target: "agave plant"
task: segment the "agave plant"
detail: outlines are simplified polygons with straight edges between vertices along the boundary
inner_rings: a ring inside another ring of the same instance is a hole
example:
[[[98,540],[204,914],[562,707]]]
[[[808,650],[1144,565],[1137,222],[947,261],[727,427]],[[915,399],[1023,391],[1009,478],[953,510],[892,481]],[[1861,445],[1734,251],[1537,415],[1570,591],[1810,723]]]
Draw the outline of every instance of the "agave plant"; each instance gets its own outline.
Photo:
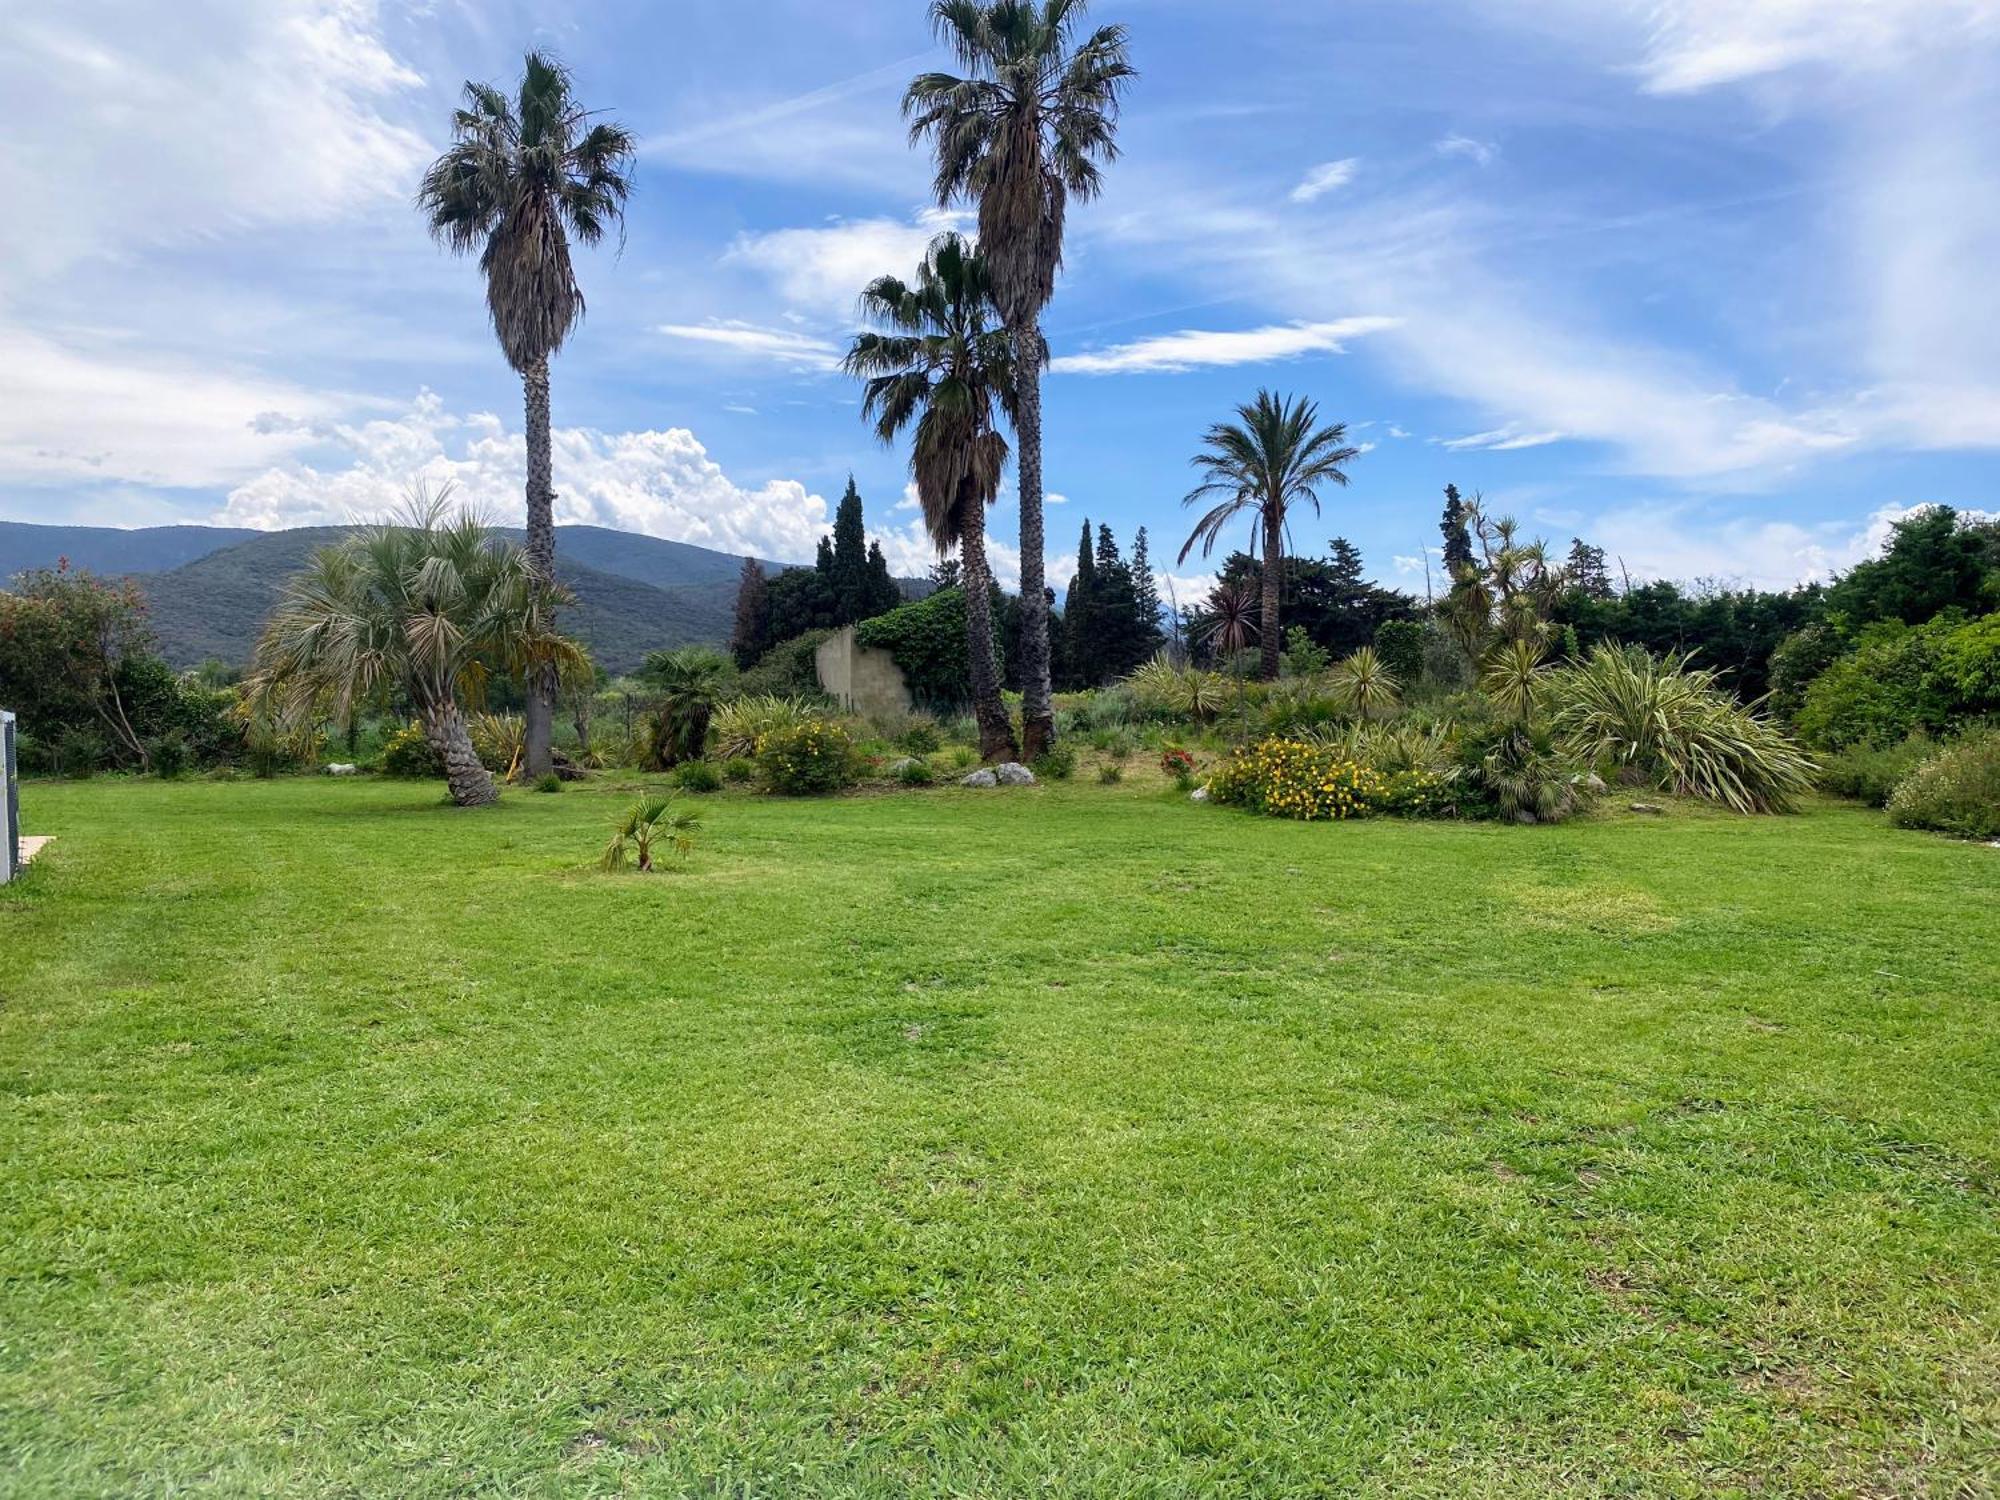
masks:
[[[525,721],[518,715],[483,713],[472,718],[469,731],[475,751],[486,768],[500,772],[503,780],[514,781],[519,775],[526,748]]]
[[[1399,685],[1372,646],[1362,646],[1331,669],[1334,696],[1344,708],[1366,721],[1378,720],[1395,709],[1400,701]]]
[[[698,815],[678,806],[675,796],[649,793],[643,795],[613,824],[614,832],[600,859],[601,868],[613,872],[623,871],[631,861],[641,874],[653,870],[655,849],[663,844],[684,858],[693,848],[693,835],[700,825]]]
[[[1753,705],[1740,705],[1711,669],[1691,667],[1685,654],[1656,658],[1642,650],[1600,645],[1583,661],[1549,675],[1552,726],[1574,756],[1611,765],[1630,777],[1654,780],[1661,788],[1718,802],[1742,813],[1783,811],[1811,785],[1815,765],[1801,748]]]
[[[710,720],[711,747],[715,757],[722,759],[754,757],[758,739],[773,730],[793,727],[822,712],[805,699],[768,694],[741,697],[719,705]]]

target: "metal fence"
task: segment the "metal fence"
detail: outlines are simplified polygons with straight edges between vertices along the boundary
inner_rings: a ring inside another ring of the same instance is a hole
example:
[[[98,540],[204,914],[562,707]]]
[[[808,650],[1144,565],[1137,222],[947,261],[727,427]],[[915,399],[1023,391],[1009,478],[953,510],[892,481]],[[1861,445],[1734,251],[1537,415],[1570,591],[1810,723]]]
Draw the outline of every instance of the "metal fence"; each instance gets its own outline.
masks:
[[[20,830],[16,742],[16,715],[0,709],[0,884],[10,880],[17,871],[20,846]]]

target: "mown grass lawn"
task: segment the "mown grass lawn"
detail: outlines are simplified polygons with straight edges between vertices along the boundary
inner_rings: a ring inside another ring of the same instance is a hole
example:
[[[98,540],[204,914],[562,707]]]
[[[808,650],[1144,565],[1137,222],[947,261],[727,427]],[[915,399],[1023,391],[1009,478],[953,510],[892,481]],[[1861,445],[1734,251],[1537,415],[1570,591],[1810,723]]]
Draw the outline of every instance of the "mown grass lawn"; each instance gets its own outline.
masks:
[[[0,903],[0,1482],[10,1493],[968,1495],[1988,1494],[2000,1463],[2000,851],[1888,831],[1878,815],[1826,807],[1793,819],[1609,817],[1559,828],[1262,822],[1129,783],[786,802],[710,797],[702,846],[678,874],[608,877],[588,867],[622,798],[608,788],[510,796],[495,812],[453,812],[424,784],[287,782],[31,785],[27,820],[60,841]]]

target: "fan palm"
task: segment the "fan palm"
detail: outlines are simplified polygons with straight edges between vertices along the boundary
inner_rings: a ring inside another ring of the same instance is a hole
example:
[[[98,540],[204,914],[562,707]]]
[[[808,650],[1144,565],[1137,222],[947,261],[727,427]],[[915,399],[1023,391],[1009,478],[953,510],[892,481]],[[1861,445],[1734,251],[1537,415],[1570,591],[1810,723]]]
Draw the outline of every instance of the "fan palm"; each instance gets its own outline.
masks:
[[[995,305],[1013,340],[1018,397],[1021,582],[1021,656],[1025,749],[1032,758],[1053,744],[1048,607],[1044,578],[1040,373],[1045,356],[1039,321],[1060,268],[1067,201],[1097,196],[1103,165],[1116,157],[1115,131],[1121,93],[1136,73],[1128,61],[1126,28],[1106,25],[1080,37],[1086,0],[932,0],[932,24],[968,76],[927,72],[911,82],[903,104],[913,140],[929,140],[936,153],[935,191],[941,206],[963,196],[976,204],[980,249],[988,261]]]
[[[648,769],[666,770],[703,756],[723,676],[731,664],[714,650],[700,647],[684,647],[677,650],[651,652],[644,662],[643,675],[659,687],[661,695],[652,719]]]
[[[570,239],[592,246],[622,220],[636,140],[622,125],[592,118],[576,101],[569,72],[549,54],[530,51],[514,99],[490,85],[467,81],[462,106],[453,114],[451,147],[425,173],[416,200],[432,235],[457,255],[479,250],[490,317],[504,355],[523,380],[527,453],[526,524],[528,557],[542,579],[555,578],[549,363],[584,313],[585,301],[571,265]],[[552,729],[555,683],[544,674],[527,686],[527,772],[537,778],[552,770]]]
[[[848,372],[865,380],[862,412],[883,442],[892,444],[905,427],[915,423],[911,468],[927,533],[942,556],[956,546],[962,559],[970,682],[982,758],[1014,759],[1019,751],[1003,700],[991,618],[991,574],[984,543],[985,510],[997,495],[1008,446],[996,426],[996,411],[1013,414],[1016,389],[1014,343],[991,316],[990,283],[985,260],[959,235],[944,234],[933,241],[912,283],[887,275],[872,281],[861,295],[861,313],[889,330],[858,334],[843,363]]]
[[[683,858],[691,851],[700,822],[698,815],[678,806],[673,795],[644,794],[613,823],[613,834],[600,857],[600,867],[611,872],[622,872],[630,858],[642,874],[653,870],[655,846],[664,843]]]
[[[1294,506],[1308,504],[1318,513],[1317,487],[1325,483],[1348,484],[1344,468],[1361,450],[1347,445],[1345,424],[1317,425],[1317,403],[1260,390],[1254,402],[1237,407],[1240,422],[1215,423],[1203,437],[1206,450],[1191,460],[1205,479],[1183,499],[1187,506],[1222,495],[1222,500],[1201,517],[1179,555],[1183,562],[1198,542],[1206,557],[1228,523],[1248,511],[1254,520],[1251,555],[1262,557],[1261,674],[1274,681],[1280,670],[1280,597],[1290,514]]]
[[[417,490],[399,521],[363,529],[312,554],[304,571],[289,581],[259,641],[247,701],[290,726],[329,711],[336,717],[388,690],[398,691],[412,704],[426,737],[444,763],[452,800],[462,806],[492,803],[498,794],[477,754],[468,729],[467,711],[480,705],[489,678],[558,670],[580,653],[553,625],[552,609],[568,597],[541,575],[522,547],[497,536],[470,512],[448,513],[448,490],[431,497]]]

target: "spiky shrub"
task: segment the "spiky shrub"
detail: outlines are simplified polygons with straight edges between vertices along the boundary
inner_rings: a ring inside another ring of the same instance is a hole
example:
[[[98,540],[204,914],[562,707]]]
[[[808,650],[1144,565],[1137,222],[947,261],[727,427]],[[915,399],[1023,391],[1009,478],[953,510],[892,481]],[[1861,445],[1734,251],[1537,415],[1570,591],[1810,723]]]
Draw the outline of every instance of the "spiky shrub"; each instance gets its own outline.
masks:
[[[1152,716],[1207,722],[1215,717],[1227,703],[1228,683],[1220,675],[1189,666],[1178,666],[1162,652],[1144,664],[1126,680],[1138,707]]]
[[[474,716],[469,725],[469,731],[475,751],[484,767],[506,780],[513,780],[519,773],[526,746],[525,722],[519,715],[486,713]]]
[[[1363,646],[1335,666],[1330,674],[1333,695],[1336,702],[1363,720],[1376,720],[1384,717],[1395,709],[1400,701],[1400,685],[1373,647]]]
[[[1644,651],[1599,645],[1581,662],[1555,671],[1547,678],[1553,730],[1571,755],[1586,763],[1607,764],[1633,779],[1649,780],[1663,789],[1713,801],[1745,814],[1785,811],[1812,785],[1815,767],[1810,757],[1764,714],[1739,704],[1709,669],[1690,667],[1685,656],[1654,657]]]
[[[804,698],[756,693],[718,705],[710,721],[711,753],[726,759],[755,757],[758,741],[764,736],[779,730],[792,728],[821,716],[812,703]]]
[[[1888,800],[1889,819],[1899,827],[1928,829],[1967,838],[2000,839],[2000,731],[1985,731],[1931,757],[1910,774]]]
[[[671,769],[685,761],[698,760],[705,753],[720,684],[731,664],[717,652],[699,647],[687,647],[669,652],[653,652],[646,659],[643,676],[658,686],[660,696],[649,719],[650,745],[647,769]]]
[[[910,757],[899,767],[896,773],[897,778],[903,785],[914,787],[931,785],[935,779],[935,773],[927,761]]]
[[[1477,764],[1479,782],[1491,797],[1501,816],[1518,823],[1558,823],[1578,812],[1595,788],[1595,783],[1566,756],[1552,731],[1544,724],[1518,722],[1500,728],[1487,743]]]
[[[814,717],[794,725],[773,729],[758,739],[757,764],[765,790],[782,795],[811,795],[829,793],[852,784],[855,778],[855,751],[851,738],[843,726]]]
[[[631,862],[643,874],[654,869],[654,853],[670,851],[684,858],[693,848],[693,835],[700,826],[699,816],[679,806],[673,794],[643,794],[613,825],[613,835],[600,858],[601,868],[611,872],[623,871]]]

